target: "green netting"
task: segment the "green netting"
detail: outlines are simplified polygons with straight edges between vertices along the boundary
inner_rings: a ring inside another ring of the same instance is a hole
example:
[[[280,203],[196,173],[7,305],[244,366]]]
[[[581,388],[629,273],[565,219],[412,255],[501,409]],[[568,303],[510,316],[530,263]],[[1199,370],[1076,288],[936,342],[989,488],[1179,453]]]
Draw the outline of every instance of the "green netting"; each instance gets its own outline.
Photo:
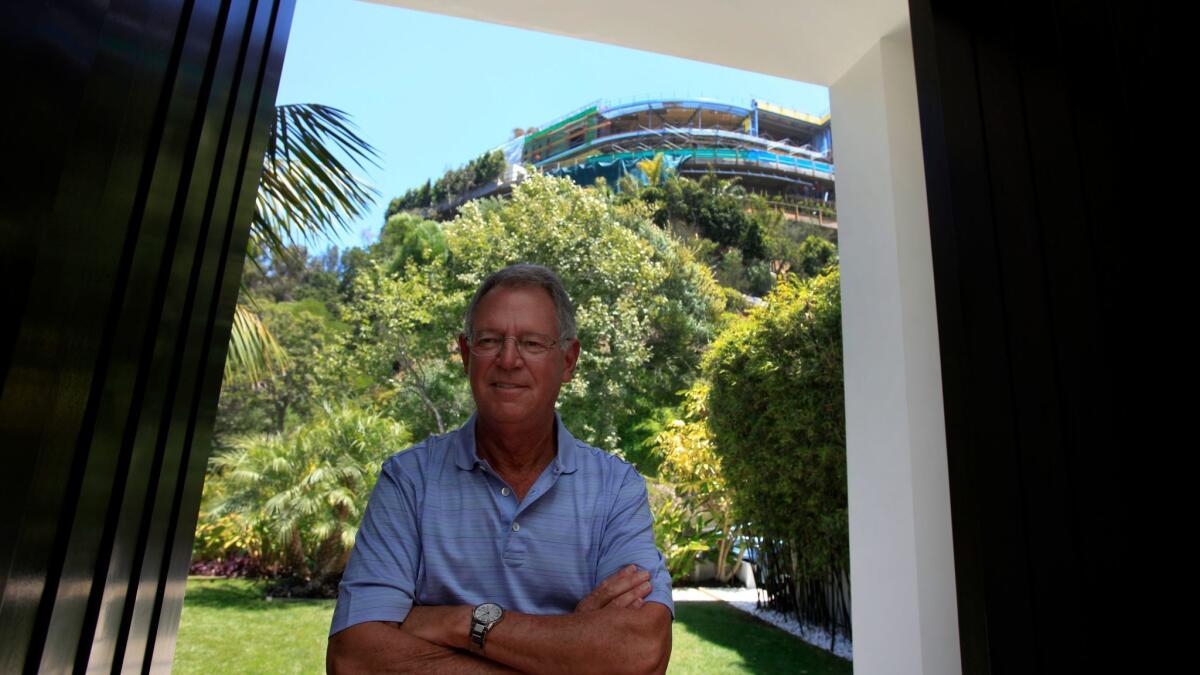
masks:
[[[563,127],[588,116],[594,114],[597,110],[596,106],[591,106],[546,128],[525,137],[527,142],[535,141]]]

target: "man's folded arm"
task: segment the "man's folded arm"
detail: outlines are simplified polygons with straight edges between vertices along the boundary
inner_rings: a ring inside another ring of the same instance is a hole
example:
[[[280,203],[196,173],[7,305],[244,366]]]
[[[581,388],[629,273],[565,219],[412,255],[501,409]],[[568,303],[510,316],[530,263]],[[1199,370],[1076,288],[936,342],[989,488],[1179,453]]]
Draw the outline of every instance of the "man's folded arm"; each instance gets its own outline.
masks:
[[[538,672],[660,673],[665,671],[670,656],[671,614],[666,604],[646,599],[651,593],[651,573],[630,564],[608,577],[577,603],[573,614],[564,616],[537,616],[508,610],[488,634],[482,655],[491,660],[523,671]],[[402,627],[404,631],[435,644],[451,648],[474,649],[467,636],[472,606],[431,607],[421,606],[412,609]]]
[[[465,652],[433,644],[401,629],[395,622],[364,622],[342,630],[330,638],[327,651],[326,671],[332,675],[348,673],[513,673],[511,669]]]
[[[650,510],[645,480],[630,466],[621,482],[616,498],[608,515],[597,561],[597,578],[608,578],[627,565],[633,564],[650,574],[649,582],[652,588],[644,600],[658,602],[664,605],[674,614],[670,575],[664,559],[655,544],[652,515]]]
[[[493,629],[485,655],[492,659],[519,669],[541,672],[664,672],[669,661],[671,649],[671,624],[674,612],[669,574],[654,541],[653,526],[644,479],[629,466],[607,517],[597,567],[599,577],[606,578],[571,616],[534,616],[517,614],[504,631],[508,615]],[[596,606],[597,599],[602,609],[595,611],[580,611],[585,605]]]
[[[385,463],[370,497],[339,591],[327,649],[327,670],[332,673],[413,672],[493,672],[506,672],[499,667],[471,655],[436,645],[400,630],[400,622],[405,621],[413,604],[420,549],[417,520],[417,493],[397,461],[406,458],[398,456]]]
[[[559,616],[542,616],[514,613],[495,626],[488,637],[484,654],[490,659],[529,672],[610,673],[665,673],[671,649],[671,614],[667,607],[657,602],[647,602],[638,609],[608,608],[597,611]]]
[[[671,612],[664,604],[648,600],[639,607],[606,607],[600,610],[556,616],[542,616],[506,611],[503,618],[487,635],[482,656],[491,661],[524,672],[551,673],[665,673],[671,650]],[[401,630],[440,646],[464,650],[471,649],[469,631],[472,606],[434,607],[414,607]]]

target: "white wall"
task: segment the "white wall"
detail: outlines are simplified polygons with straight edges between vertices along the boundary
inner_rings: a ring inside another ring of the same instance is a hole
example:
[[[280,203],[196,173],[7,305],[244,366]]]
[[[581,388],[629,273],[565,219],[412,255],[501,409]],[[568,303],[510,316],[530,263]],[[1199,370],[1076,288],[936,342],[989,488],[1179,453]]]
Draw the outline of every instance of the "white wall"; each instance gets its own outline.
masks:
[[[837,177],[845,369],[854,669],[864,673],[959,673],[960,666],[947,467],[933,280],[911,37],[905,27],[884,37],[830,86]]]

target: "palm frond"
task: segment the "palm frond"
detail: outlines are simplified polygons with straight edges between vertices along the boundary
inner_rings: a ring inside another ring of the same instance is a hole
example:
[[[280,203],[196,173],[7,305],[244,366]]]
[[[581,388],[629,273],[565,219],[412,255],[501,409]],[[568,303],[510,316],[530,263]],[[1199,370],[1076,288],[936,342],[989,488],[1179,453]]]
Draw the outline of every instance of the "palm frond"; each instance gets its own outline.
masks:
[[[355,133],[345,112],[319,103],[276,106],[252,219],[249,247],[253,264],[261,266],[256,253],[263,252],[273,257],[290,256],[289,247],[342,231],[363,215],[378,195],[378,191],[356,176],[340,157],[348,158],[358,169],[365,169],[367,164],[378,167],[376,149]],[[256,382],[269,375],[281,373],[288,363],[286,353],[251,308],[239,304],[236,311],[225,371],[226,378],[239,376]],[[252,299],[244,287],[242,295]]]
[[[251,246],[272,255],[287,255],[288,246],[345,230],[351,222],[361,217],[379,194],[377,190],[355,175],[340,157],[348,158],[358,169],[365,169],[367,164],[378,167],[376,149],[355,133],[347,115],[339,109],[318,104],[290,104],[276,107],[256,201],[256,207],[251,227]]]
[[[237,377],[243,377],[253,382],[260,381],[270,374],[285,371],[289,363],[289,358],[286,352],[259,317],[246,305],[236,304],[234,318],[225,367],[225,376],[227,380]]]
[[[656,154],[653,158],[640,160],[636,165],[646,176],[648,185],[652,187],[660,184],[665,180],[667,172],[664,162],[665,158],[664,154],[660,152]]]

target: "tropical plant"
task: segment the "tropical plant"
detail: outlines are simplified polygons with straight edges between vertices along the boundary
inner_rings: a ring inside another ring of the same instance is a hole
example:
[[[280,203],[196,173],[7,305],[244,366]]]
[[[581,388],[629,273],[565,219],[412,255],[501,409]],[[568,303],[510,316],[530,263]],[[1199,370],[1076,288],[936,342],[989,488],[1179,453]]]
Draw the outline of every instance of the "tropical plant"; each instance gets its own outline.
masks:
[[[732,552],[738,548],[739,528],[734,515],[734,490],[724,476],[721,457],[716,448],[715,439],[707,425],[709,384],[699,379],[686,394],[680,413],[656,438],[656,450],[661,457],[660,478],[672,485],[675,495],[703,517],[694,519],[704,524],[703,541],[709,545],[714,555],[716,579],[724,584],[736,573],[741,560],[731,561]],[[671,509],[664,509],[664,515],[673,516]]]
[[[796,219],[786,217],[780,205],[771,202],[760,195],[754,195],[750,200],[755,218],[763,235],[765,250],[772,275],[781,276],[790,270],[802,277],[817,276],[836,256],[836,230],[822,227]]]
[[[257,265],[260,256],[291,256],[290,247],[342,230],[365,213],[377,194],[343,162],[343,156],[361,170],[368,163],[374,166],[377,154],[372,146],[355,133],[346,113],[336,108],[318,104],[277,105],[271,126],[250,229],[248,258]],[[267,374],[281,371],[287,363],[281,349],[254,312],[252,303],[241,303],[235,317],[225,372],[227,379],[240,375],[249,380],[259,380]]]
[[[646,176],[648,186],[655,187],[664,181],[670,175],[670,170],[665,163],[665,155],[661,152],[655,154],[653,158],[639,161],[636,165],[639,170]]]
[[[288,355],[253,308],[252,303],[241,303],[236,304],[225,367],[225,380],[230,381],[239,377],[248,381],[258,381],[266,377],[268,373],[283,372],[289,362]]]
[[[297,577],[323,580],[343,571],[368,499],[385,458],[409,446],[412,437],[402,424],[360,407],[346,404],[336,407],[325,405],[314,419],[287,434],[263,434],[233,439],[232,447],[213,457],[206,486],[209,503],[202,504],[201,533],[235,522],[239,536],[252,532],[259,538],[252,542],[238,541],[247,548],[268,560],[278,560]]]
[[[672,230],[683,236],[696,233],[725,247],[738,248],[747,260],[761,259],[765,252],[760,223],[747,212],[749,205],[747,193],[737,182],[722,179],[710,173],[697,181],[682,177],[668,177],[656,188],[643,191],[640,196],[654,208],[653,221],[661,227]]]
[[[714,548],[717,538],[711,526],[712,519],[692,501],[679,494],[675,485],[666,481],[648,482],[649,501],[653,517],[653,526],[656,546],[663,554],[668,571],[674,583],[688,583],[699,555]]]

